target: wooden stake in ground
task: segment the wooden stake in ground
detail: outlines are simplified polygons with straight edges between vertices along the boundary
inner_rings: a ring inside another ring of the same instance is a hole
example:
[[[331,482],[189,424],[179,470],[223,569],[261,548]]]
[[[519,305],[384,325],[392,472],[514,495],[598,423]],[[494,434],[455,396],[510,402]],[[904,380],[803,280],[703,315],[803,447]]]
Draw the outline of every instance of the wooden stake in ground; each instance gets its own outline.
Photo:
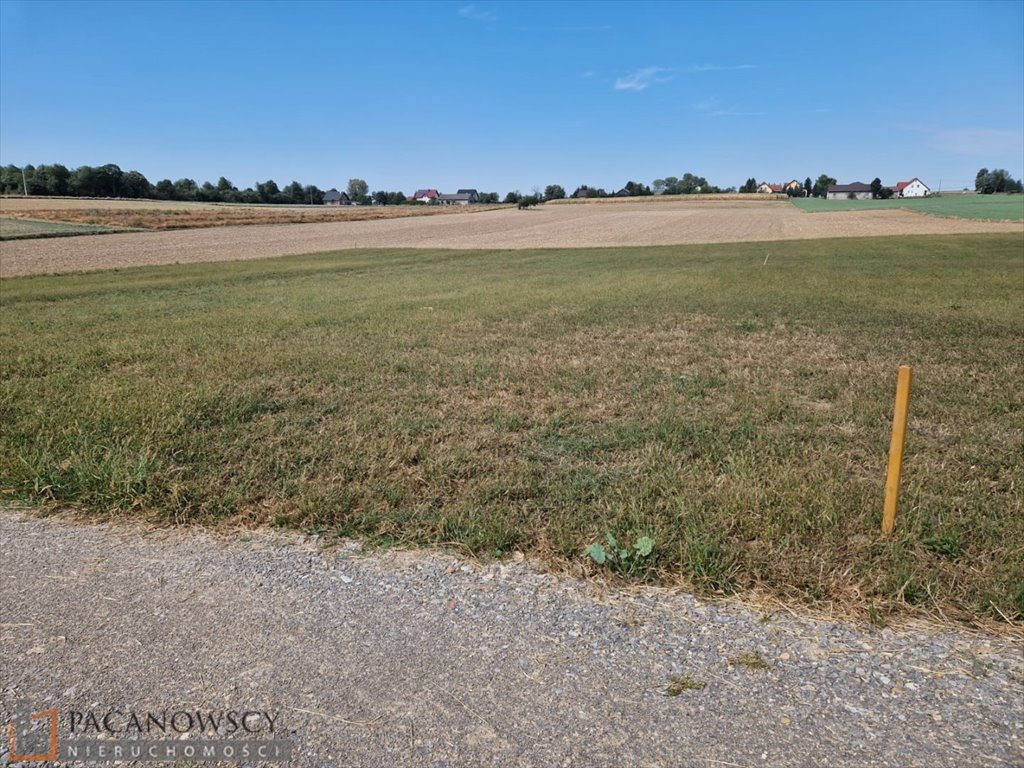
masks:
[[[904,365],[899,368],[892,433],[885,490],[885,499],[881,532],[886,535],[891,534],[894,528],[899,490],[912,376],[912,367]]]

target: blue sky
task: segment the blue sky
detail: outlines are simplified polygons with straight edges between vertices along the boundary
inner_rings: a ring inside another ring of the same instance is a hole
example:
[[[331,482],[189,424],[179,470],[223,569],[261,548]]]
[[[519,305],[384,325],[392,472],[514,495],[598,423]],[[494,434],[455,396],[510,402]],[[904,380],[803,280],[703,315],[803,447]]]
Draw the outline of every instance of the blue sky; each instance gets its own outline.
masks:
[[[357,3],[71,3],[0,0],[0,163],[118,164],[155,180],[166,177],[216,181],[223,174],[240,187],[268,178],[342,188],[350,177],[366,178],[371,188],[410,192],[421,187],[530,191],[551,184],[616,187],[692,171],[721,186],[741,185],[748,176],[771,182],[828,173],[843,182],[919,177],[933,186],[971,186],[979,166],[1007,168],[1017,179],[1024,173],[1024,2],[873,3],[401,2]]]

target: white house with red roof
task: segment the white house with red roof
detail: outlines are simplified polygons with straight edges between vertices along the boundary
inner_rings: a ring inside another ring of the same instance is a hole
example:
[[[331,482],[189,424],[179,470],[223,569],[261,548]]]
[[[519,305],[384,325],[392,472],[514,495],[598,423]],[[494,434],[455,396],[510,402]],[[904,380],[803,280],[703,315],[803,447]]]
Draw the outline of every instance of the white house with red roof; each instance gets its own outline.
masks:
[[[779,193],[784,192],[784,185],[780,184],[771,184],[763,182],[757,187],[757,192],[762,194]]]
[[[916,197],[926,197],[930,192],[930,188],[916,177],[908,181],[901,181],[897,183],[895,191],[897,197],[905,198]]]
[[[431,189],[418,189],[413,195],[411,199],[415,202],[432,203],[438,201],[439,193],[437,189],[429,188]]]

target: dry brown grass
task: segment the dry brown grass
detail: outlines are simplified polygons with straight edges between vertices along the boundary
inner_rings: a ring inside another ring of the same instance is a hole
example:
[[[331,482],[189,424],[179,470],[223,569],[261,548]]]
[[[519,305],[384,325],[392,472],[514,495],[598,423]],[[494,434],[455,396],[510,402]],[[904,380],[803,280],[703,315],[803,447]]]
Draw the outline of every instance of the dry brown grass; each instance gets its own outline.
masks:
[[[743,202],[757,203],[774,202],[787,202],[790,198],[784,194],[717,193],[719,194],[655,195],[640,197],[568,198],[549,201],[552,205],[577,204],[621,204],[652,203],[684,203],[692,205]]]
[[[137,209],[204,209],[226,207],[219,204],[178,201],[170,201],[112,198],[48,197],[2,196],[0,200],[0,210],[7,216],[12,211],[102,209],[106,210]]]
[[[327,207],[279,206],[275,207],[225,206],[206,205],[166,207],[147,206],[143,207],[77,207],[69,206],[54,208],[26,206],[8,209],[6,203],[1,208],[5,217],[29,220],[103,226],[107,227],[152,230],[193,229],[229,226],[376,220],[420,216],[446,215],[494,210],[503,206],[405,206],[373,207],[365,206]],[[45,205],[47,201],[39,201],[36,205]]]

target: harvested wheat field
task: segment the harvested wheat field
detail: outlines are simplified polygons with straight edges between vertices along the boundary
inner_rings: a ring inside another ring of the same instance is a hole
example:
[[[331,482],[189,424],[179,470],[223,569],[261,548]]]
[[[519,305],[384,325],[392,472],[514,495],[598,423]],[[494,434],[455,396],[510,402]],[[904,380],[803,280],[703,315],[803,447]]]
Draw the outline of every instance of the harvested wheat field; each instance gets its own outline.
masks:
[[[254,259],[352,248],[405,247],[472,249],[511,249],[694,244],[796,240],[847,237],[974,233],[1024,233],[1024,225],[1018,222],[989,222],[946,219],[897,210],[808,214],[783,201],[725,201],[712,205],[691,202],[553,205],[522,211],[509,208],[482,212],[469,216],[436,216],[324,223],[233,226],[192,230],[116,234],[0,243],[0,273],[2,277],[160,264]]]
[[[15,198],[0,200],[0,225],[7,228],[22,221],[34,224],[40,222],[121,229],[164,230],[206,228],[224,226],[305,223],[369,220],[424,216],[476,213],[502,208],[498,205],[452,206],[350,206],[238,205],[156,201],[79,199]]]

